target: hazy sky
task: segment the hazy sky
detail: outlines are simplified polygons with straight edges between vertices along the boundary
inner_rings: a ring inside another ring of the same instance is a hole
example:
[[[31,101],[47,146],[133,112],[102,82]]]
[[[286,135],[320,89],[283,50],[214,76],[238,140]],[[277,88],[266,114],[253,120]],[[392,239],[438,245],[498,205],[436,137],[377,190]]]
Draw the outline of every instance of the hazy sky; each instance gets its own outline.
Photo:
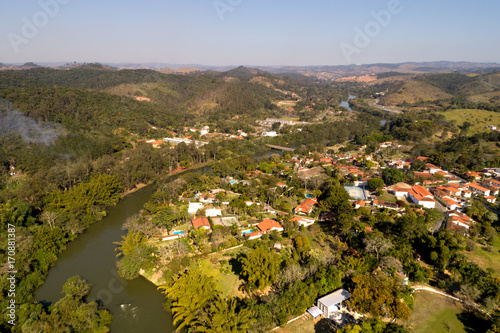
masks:
[[[230,65],[334,65],[391,62],[448,60],[455,61],[500,62],[500,0],[467,1],[463,0],[272,0],[77,0],[0,0],[0,63],[36,62],[158,62],[180,64]]]

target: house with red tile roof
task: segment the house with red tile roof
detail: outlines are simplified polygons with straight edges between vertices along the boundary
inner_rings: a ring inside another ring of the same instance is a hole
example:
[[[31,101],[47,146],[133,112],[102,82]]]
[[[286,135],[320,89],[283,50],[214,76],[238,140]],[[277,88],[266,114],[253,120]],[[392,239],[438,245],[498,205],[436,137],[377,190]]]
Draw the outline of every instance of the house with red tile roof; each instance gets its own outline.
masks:
[[[447,208],[451,210],[455,210],[463,207],[458,203],[449,197],[447,196],[443,197],[441,199]]]
[[[374,207],[380,208],[395,209],[393,210],[399,209],[399,205],[397,203],[380,200],[373,200],[373,203],[372,203]]]
[[[408,194],[410,199],[415,203],[418,205],[421,205],[426,208],[435,208],[436,203],[433,196],[427,189],[420,185],[416,185],[411,188],[411,189]]]
[[[407,197],[411,189],[411,186],[403,183],[398,183],[388,188],[388,192],[393,194],[397,197]]]
[[[471,177],[475,179],[476,180],[480,180],[482,175],[482,173],[480,172],[467,172],[466,175],[467,177]]]
[[[255,239],[260,238],[265,234],[263,231],[255,231],[257,232],[247,233],[244,235],[247,240],[251,240]]]
[[[461,190],[457,189],[456,187],[448,186],[448,183],[447,185],[435,187],[437,188],[435,189],[443,192],[447,194],[447,195],[459,197],[461,194]]]
[[[279,222],[269,219],[264,219],[263,221],[258,224],[257,225],[257,226],[261,231],[266,233],[274,230],[279,231],[283,231],[284,229]]]
[[[469,188],[468,189],[477,194],[479,194],[485,196],[489,196],[490,194],[490,190],[482,186],[477,183],[469,183],[465,185]]]
[[[315,223],[315,220],[310,218],[307,218],[299,216],[296,216],[289,221],[291,221],[297,224],[297,225],[307,227]]]
[[[488,183],[484,182],[479,184],[481,185],[481,186],[489,190],[490,190],[490,195],[493,196],[497,196],[499,193],[499,187],[497,186],[491,185]]]
[[[430,163],[426,163],[426,166],[429,171],[429,173],[433,174],[439,171],[443,171],[440,168]]]
[[[496,199],[496,197],[494,196],[488,196],[484,197],[485,200],[490,203],[495,203]]]
[[[491,185],[495,186],[500,187],[500,181],[495,179],[489,179],[484,181],[488,183]]]
[[[448,214],[446,228],[450,230],[458,232],[464,234],[464,235],[468,233],[468,230],[474,221],[468,216],[465,214],[455,210],[456,211],[450,211]]]
[[[358,200],[354,203],[354,207],[357,209],[365,206],[366,202],[363,200]]]
[[[307,199],[294,208],[294,212],[300,214],[304,214],[306,215],[311,213],[314,209],[317,206],[318,202],[316,198],[309,198]]]
[[[197,229],[202,228],[207,230],[211,230],[210,222],[209,221],[207,217],[203,216],[200,216],[192,220],[191,221],[192,224],[194,229]]]

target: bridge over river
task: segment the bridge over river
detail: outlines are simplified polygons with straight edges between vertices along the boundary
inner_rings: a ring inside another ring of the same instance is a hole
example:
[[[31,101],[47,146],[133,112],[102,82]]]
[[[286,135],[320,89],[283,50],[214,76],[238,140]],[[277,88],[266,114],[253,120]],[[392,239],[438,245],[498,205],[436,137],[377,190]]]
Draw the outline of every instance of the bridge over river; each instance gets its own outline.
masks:
[[[266,144],[266,146],[272,149],[274,149],[284,151],[291,151],[291,152],[295,151],[295,148],[290,148],[281,146]]]

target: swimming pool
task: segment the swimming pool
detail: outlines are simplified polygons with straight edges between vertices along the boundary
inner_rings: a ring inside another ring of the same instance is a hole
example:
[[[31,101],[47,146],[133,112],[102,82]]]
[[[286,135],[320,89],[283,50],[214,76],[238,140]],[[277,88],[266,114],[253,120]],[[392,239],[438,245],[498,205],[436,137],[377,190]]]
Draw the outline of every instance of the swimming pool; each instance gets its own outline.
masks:
[[[306,194],[305,197],[308,198],[314,198],[314,195],[308,194]]]
[[[177,234],[182,234],[186,232],[184,231],[176,231],[172,234],[176,235]]]
[[[366,196],[364,189],[360,187],[346,186],[344,186],[344,189],[347,191],[351,198],[365,200],[367,199]]]
[[[250,229],[247,230],[243,230],[241,233],[244,235],[250,233],[251,233],[254,231]]]

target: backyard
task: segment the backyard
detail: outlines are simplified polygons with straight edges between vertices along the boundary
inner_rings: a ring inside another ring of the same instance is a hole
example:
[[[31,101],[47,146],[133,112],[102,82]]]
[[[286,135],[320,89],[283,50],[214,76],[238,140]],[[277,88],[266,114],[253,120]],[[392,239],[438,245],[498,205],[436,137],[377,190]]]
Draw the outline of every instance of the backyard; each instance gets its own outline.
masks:
[[[420,291],[414,294],[415,300],[415,307],[408,324],[414,333],[426,333],[431,332],[435,333],[448,332],[460,333],[483,332],[484,323],[480,322],[477,318],[465,311],[461,304],[444,296],[437,295],[427,291]]]

